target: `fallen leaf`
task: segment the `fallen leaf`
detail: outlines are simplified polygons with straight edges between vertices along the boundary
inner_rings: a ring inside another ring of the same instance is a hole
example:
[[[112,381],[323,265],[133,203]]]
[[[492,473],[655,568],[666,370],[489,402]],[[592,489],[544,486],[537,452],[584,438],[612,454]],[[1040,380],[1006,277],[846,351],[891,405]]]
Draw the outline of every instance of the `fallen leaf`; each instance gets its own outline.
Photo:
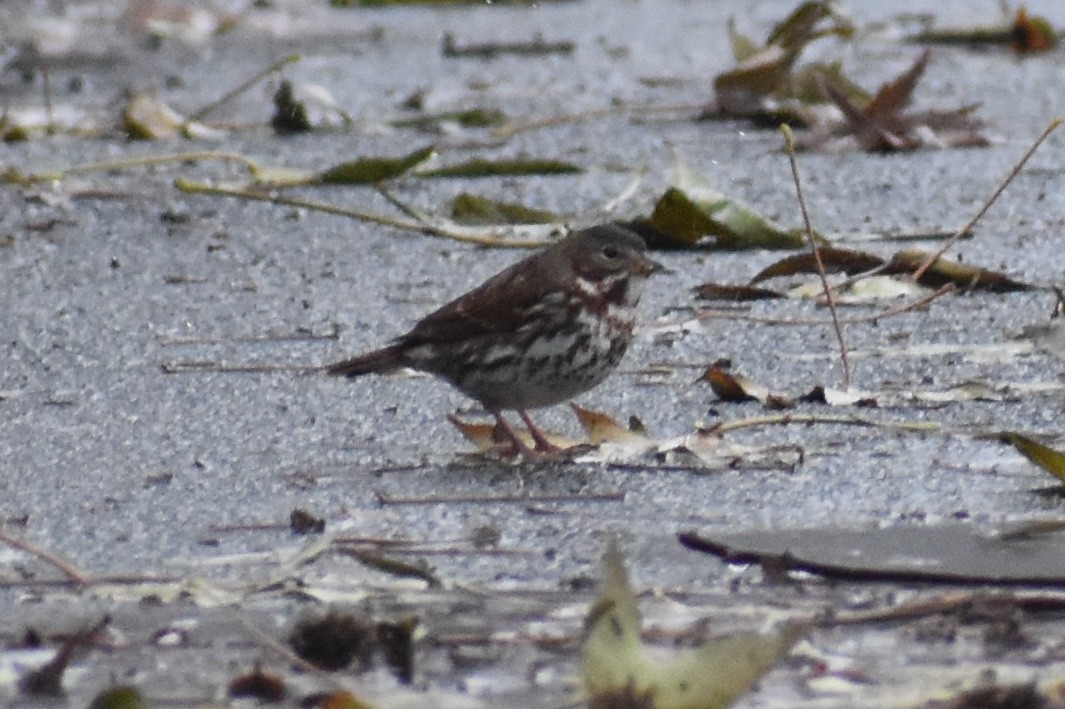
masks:
[[[81,651],[95,641],[110,621],[106,617],[93,627],[76,632],[67,639],[48,663],[30,672],[19,680],[19,690],[32,697],[63,697],[62,681],[65,673],[70,664]]]
[[[956,285],[960,288],[996,292],[1012,292],[1032,290],[1034,286],[1013,279],[1001,273],[940,257],[925,272],[919,281],[923,285],[933,288],[938,288],[949,283]],[[900,251],[891,258],[886,271],[890,273],[912,274],[932,254],[919,249]]]
[[[1047,696],[1033,683],[1013,685],[982,687],[965,691],[950,699],[944,700],[933,700],[922,704],[915,709],[1065,709],[1060,697]]]
[[[470,225],[560,223],[566,221],[563,216],[550,211],[533,209],[520,204],[500,202],[464,192],[455,197],[452,206],[452,219],[459,224]]]
[[[290,530],[294,535],[321,534],[325,531],[326,524],[324,519],[316,517],[302,508],[296,508],[290,514]]]
[[[390,122],[393,127],[402,128],[412,128],[437,131],[441,130],[443,124],[453,124],[466,128],[494,127],[504,124],[507,119],[506,114],[498,109],[476,108],[465,110],[446,112],[409,118],[397,119]]]
[[[574,164],[562,161],[547,159],[499,159],[493,160],[478,158],[462,163],[417,172],[415,176],[427,178],[475,178],[499,176],[555,175],[581,173],[582,169]]]
[[[843,390],[817,385],[811,391],[798,398],[799,402],[825,404],[831,406],[843,406],[878,407],[878,402],[874,394],[856,390]]]
[[[718,301],[741,302],[768,299],[786,298],[786,295],[769,289],[740,285],[705,283],[692,288],[698,298],[705,300]]]
[[[148,709],[148,703],[141,692],[133,686],[117,686],[101,692],[95,696],[89,705],[88,709]]]
[[[1011,31],[1011,49],[1020,54],[1038,53],[1049,51],[1057,46],[1057,33],[1050,23],[1042,17],[1032,17],[1028,15],[1026,8],[1022,6],[1018,10]]]
[[[1009,47],[1019,54],[1041,53],[1054,48],[1057,44],[1057,32],[1046,18],[1030,16],[1022,5],[1012,19],[1006,18],[998,24],[991,24],[984,26],[932,29],[924,30],[908,38],[911,43],[961,45],[977,48],[996,45]]]
[[[604,413],[585,408],[571,403],[571,407],[577,416],[582,427],[586,432],[589,443],[597,445],[607,442],[626,442],[633,441],[645,444],[651,442],[645,432],[639,432],[633,431],[619,424],[612,418]]]
[[[629,707],[651,706],[655,709],[723,709],[748,690],[781,659],[806,631],[797,624],[769,634],[745,633],[711,639],[695,648],[677,653],[674,657],[663,660],[650,657],[640,638],[640,617],[635,596],[630,588],[620,554],[612,542],[604,557],[604,575],[597,600],[587,614],[582,652],[582,675],[591,706],[606,707],[603,697],[622,698],[630,701]]]
[[[283,135],[348,125],[354,122],[351,116],[341,108],[339,104],[329,91],[323,86],[308,83],[294,84],[288,80],[282,80],[273,98],[274,108],[271,124],[277,133]]]
[[[766,248],[773,249],[793,249],[801,247],[805,241],[805,233],[800,230],[787,231],[776,226],[739,200],[724,196],[702,178],[681,165],[678,169],[677,185],[669,188],[657,201],[647,224],[661,234],[665,235],[681,246],[694,247],[706,236],[714,237],[714,247],[729,249]]]
[[[277,703],[283,700],[286,694],[286,689],[283,681],[280,677],[263,672],[260,666],[257,662],[252,672],[235,678],[229,683],[228,694],[231,698],[250,698],[255,699],[262,703]]]
[[[771,393],[768,388],[749,379],[742,375],[734,374],[721,367],[715,365],[708,368],[699,379],[709,383],[715,394],[723,401],[733,403],[739,403],[747,401],[757,401],[771,409],[779,409],[792,408],[795,404],[789,397]]]
[[[930,53],[926,49],[908,69],[891,81],[885,83],[869,101],[863,103],[827,77],[821,77],[824,93],[842,111],[843,121],[826,120],[812,127],[812,131],[797,142],[800,149],[837,151],[855,147],[868,152],[896,152],[930,148],[977,147],[990,145],[990,138],[982,132],[983,122],[973,116],[977,105],[973,104],[954,109],[906,112],[915,89],[929,61]]]
[[[475,445],[479,453],[499,452],[502,447],[509,445],[505,437],[497,434],[495,423],[467,422],[453,415],[448,415],[448,421],[459,430],[463,437]],[[563,450],[578,446],[582,442],[545,432],[549,442]],[[524,428],[514,430],[527,446],[531,448],[535,447],[535,442]]]
[[[999,434],[1000,439],[1012,445],[1023,455],[1036,465],[1065,483],[1065,453],[1059,451],[1036,441],[1022,433],[1006,431]]]
[[[819,246],[818,251],[826,273],[843,272],[851,276],[872,271],[883,266],[886,262],[878,256],[864,252],[827,246]],[[802,274],[818,274],[817,262],[815,256],[810,251],[782,258],[763,269],[748,281],[752,285],[772,278]]]
[[[374,625],[369,619],[347,612],[332,610],[323,614],[310,612],[296,621],[287,640],[288,644],[299,657],[326,671],[340,671],[356,663],[356,668],[361,670],[369,666],[376,640]]]
[[[136,93],[130,99],[123,114],[123,124],[128,136],[136,140],[152,140],[172,137],[180,134],[187,119],[151,93]]]
[[[305,697],[300,701],[300,706],[309,709],[372,709],[371,705],[365,702],[346,690],[327,694],[316,694]]]
[[[839,75],[839,69],[823,66],[807,67],[798,81],[793,71],[798,57],[811,42],[826,36],[850,37],[853,33],[853,25],[838,14],[829,2],[803,2],[786,18],[772,29],[763,46],[738,32],[733,21],[728,22],[729,36],[737,66],[716,76],[714,80],[716,103],[715,112],[719,114],[776,120],[804,119],[803,98],[811,96],[801,88],[815,75],[823,71]],[[813,103],[821,103],[824,97],[814,95]],[[702,117],[711,115],[705,111]]]
[[[326,184],[375,184],[401,176],[416,166],[430,159],[435,153],[434,146],[427,146],[399,158],[361,157],[353,161],[336,165],[320,173],[317,181]]]

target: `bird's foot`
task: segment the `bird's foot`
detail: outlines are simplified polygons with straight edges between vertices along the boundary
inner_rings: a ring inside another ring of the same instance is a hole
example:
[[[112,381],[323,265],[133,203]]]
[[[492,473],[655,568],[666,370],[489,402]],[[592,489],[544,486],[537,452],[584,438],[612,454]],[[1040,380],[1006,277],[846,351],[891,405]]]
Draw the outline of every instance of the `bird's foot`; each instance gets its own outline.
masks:
[[[524,460],[550,462],[567,462],[573,459],[574,450],[558,446],[551,442],[543,431],[536,426],[524,410],[518,410],[519,415],[525,424],[533,443],[533,447],[513,428],[499,412],[491,411],[497,422],[497,429],[505,440],[505,445],[500,448],[500,453],[505,457],[512,457],[521,456]]]

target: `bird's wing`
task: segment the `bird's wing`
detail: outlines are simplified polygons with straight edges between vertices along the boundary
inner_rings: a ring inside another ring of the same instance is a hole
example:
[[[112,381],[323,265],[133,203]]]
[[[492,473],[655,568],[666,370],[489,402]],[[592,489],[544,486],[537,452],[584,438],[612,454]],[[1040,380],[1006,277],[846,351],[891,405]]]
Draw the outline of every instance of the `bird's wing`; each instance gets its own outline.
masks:
[[[529,311],[542,300],[546,282],[542,260],[533,258],[515,264],[494,276],[480,286],[438,309],[424,318],[406,335],[400,338],[400,344],[414,346],[426,342],[458,341],[485,335],[514,332],[529,320]]]

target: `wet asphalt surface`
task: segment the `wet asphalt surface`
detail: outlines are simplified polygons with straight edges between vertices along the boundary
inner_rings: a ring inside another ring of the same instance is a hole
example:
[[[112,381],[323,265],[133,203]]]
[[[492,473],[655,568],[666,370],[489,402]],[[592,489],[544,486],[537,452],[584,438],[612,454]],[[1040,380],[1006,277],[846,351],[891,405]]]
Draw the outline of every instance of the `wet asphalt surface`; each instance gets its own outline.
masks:
[[[714,631],[758,628],[781,617],[896,602],[930,589],[817,583],[774,585],[755,567],[731,567],[679,547],[676,532],[922,525],[959,521],[984,534],[1016,520],[1060,517],[1061,499],[1032,495],[1050,480],[1010,449],[968,434],[1005,428],[1061,436],[1062,360],[1018,338],[1027,326],[1046,324],[1055,300],[1047,291],[943,297],[924,310],[846,329],[857,387],[874,392],[932,391],[979,380],[1003,396],[940,406],[897,404],[861,414],[884,420],[937,422],[951,433],[920,434],[832,425],[756,427],[728,435],[728,444],[802,449],[801,465],[743,465],[707,470],[684,464],[511,464],[475,458],[445,415],[479,416],[476,406],[439,381],[406,375],[345,381],[296,371],[376,346],[518,257],[514,251],[484,249],[292,207],[180,193],[173,180],[237,181],[246,174],[231,162],[200,160],[0,188],[0,517],[6,531],[66,558],[91,577],[151,577],[166,580],[149,606],[144,585],[49,586],[57,571],[22,552],[0,550],[0,630],[9,646],[31,624],[59,633],[112,613],[116,648],[90,654],[66,680],[73,707],[113,681],[133,681],[155,699],[218,699],[230,677],[260,659],[283,673],[289,665],[246,633],[248,624],[278,636],[306,609],[333,600],[378,617],[421,617],[414,689],[399,688],[387,669],[343,680],[386,706],[553,706],[564,702],[575,679],[577,637],[607,538],[620,539],[637,589],[661,591],[644,609],[656,627],[677,629],[709,616]],[[33,173],[91,162],[196,150],[236,152],[265,164],[320,168],[360,155],[398,155],[434,142],[445,159],[524,155],[572,160],[586,168],[580,175],[476,180],[400,180],[391,191],[417,208],[441,213],[462,190],[563,212],[577,225],[644,213],[669,182],[677,157],[719,187],[790,227],[801,222],[778,134],[738,122],[694,122],[690,117],[712,96],[711,76],[731,65],[724,18],[761,37],[790,4],[587,1],[527,8],[340,10],[284,7],[249,11],[232,31],[193,46],[172,39],[156,50],[108,23],[113,11],[84,6],[76,61],[54,64],[55,103],[114,117],[125,88],[154,89],[178,110],[193,111],[291,51],[304,55],[285,77],[324,85],[356,120],[351,128],[281,139],[268,128],[270,83],[223,105],[210,120],[239,126],[218,143],[177,139],[148,143],[65,135],[0,146],[0,166]],[[1008,52],[937,49],[917,101],[950,106],[977,100],[997,142],[990,148],[876,156],[855,153],[803,155],[800,164],[814,225],[831,235],[947,232],[966,222],[1048,121],[1063,112],[1064,53],[1020,61]],[[578,401],[623,421],[635,415],[660,439],[684,435],[697,426],[768,414],[759,404],[722,404],[696,376],[719,357],[776,391],[799,395],[817,384],[840,386],[841,370],[832,329],[695,319],[692,285],[745,281],[779,253],[657,253],[675,274],[652,281],[641,305],[642,327],[619,373]],[[1055,619],[1024,619],[1038,646],[994,653],[977,628],[962,628],[956,642],[922,642],[906,631],[835,629],[809,639],[820,654],[849,658],[874,681],[840,696],[805,685],[801,666],[774,675],[743,706],[888,706],[994,665],[1002,677],[1045,679],[1061,672],[1061,624]],[[1062,283],[1062,136],[1048,142],[954,255],[1042,286]],[[435,136],[385,125],[415,91],[430,113],[485,105],[525,120],[642,103],[693,107],[672,112],[617,114],[498,139],[477,128]],[[288,515],[298,507],[325,520],[329,535],[420,543],[402,558],[429,564],[440,589],[333,554],[295,562],[318,538],[291,535]],[[813,50],[841,56],[850,75],[871,88],[907,67],[920,49],[897,41],[897,16],[929,7],[900,1],[889,8],[849,7],[859,25],[888,24],[852,45]],[[463,41],[570,40],[573,54],[481,60],[442,57],[444,31]],[[292,194],[382,213],[393,208],[369,188],[313,188]],[[39,104],[41,77],[5,72],[0,99],[12,106]],[[825,318],[826,310],[807,301],[757,303],[743,312],[783,318]],[[29,3],[8,8],[13,44],[49,13]],[[152,634],[179,621],[194,625],[186,643],[160,650]],[[544,426],[576,436],[579,430],[566,406],[536,414]],[[939,3],[942,21],[971,22],[970,3]],[[1029,8],[1065,27],[1064,9],[1048,1]],[[0,691],[13,698],[13,665],[0,663]],[[640,174],[638,188],[611,213],[603,209]],[[876,240],[861,247],[888,256],[901,244]],[[845,314],[865,314],[882,305],[847,307]],[[218,371],[251,365],[278,371]]]

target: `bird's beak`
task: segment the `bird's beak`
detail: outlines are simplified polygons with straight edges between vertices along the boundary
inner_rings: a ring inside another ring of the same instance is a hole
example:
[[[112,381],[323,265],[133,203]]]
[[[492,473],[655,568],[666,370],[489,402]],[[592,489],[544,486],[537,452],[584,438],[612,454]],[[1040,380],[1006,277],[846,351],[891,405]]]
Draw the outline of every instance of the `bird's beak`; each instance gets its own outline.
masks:
[[[674,272],[658,262],[645,256],[641,256],[637,266],[637,274],[647,277],[656,274],[669,274]]]

